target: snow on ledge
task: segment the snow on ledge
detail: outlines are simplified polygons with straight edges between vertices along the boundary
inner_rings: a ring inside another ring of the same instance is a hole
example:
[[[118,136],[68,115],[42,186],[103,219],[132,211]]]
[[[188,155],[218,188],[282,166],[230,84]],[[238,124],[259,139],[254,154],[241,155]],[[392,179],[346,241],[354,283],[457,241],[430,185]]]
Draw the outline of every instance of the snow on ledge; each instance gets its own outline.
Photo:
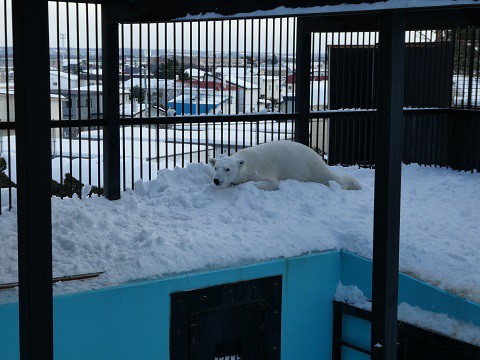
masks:
[[[444,313],[437,313],[421,309],[420,307],[412,306],[405,302],[401,302],[398,307],[398,319],[406,323],[412,324],[419,327],[433,331],[458,340],[480,346],[480,327],[473,325],[473,324],[457,320]],[[365,296],[361,290],[356,285],[346,286],[339,282],[335,296],[335,300],[347,303],[353,306],[366,310],[371,311],[371,302]]]
[[[261,17],[280,16],[310,15],[319,14],[349,12],[369,11],[405,8],[437,7],[467,5],[473,5],[478,4],[478,0],[388,0],[386,1],[379,1],[375,3],[347,4],[318,6],[314,7],[298,8],[288,8],[283,6],[270,10],[262,10],[246,13],[239,13],[231,16],[227,16],[212,12],[203,14],[189,15],[174,20],[203,20],[229,18]]]
[[[124,192],[120,200],[110,202],[102,197],[67,199],[52,198],[53,264],[53,277],[99,272],[106,272],[94,280],[55,284],[55,294],[75,292],[143,279],[152,279],[195,271],[224,268],[334,249],[345,249],[370,260],[372,256],[374,170],[367,169],[334,167],[336,173],[349,173],[358,179],[364,188],[359,191],[344,191],[335,186],[331,188],[320,184],[289,180],[280,182],[280,190],[269,192],[257,189],[252,182],[223,189],[212,184],[212,168],[205,164],[191,164],[186,167],[160,171],[157,179],[135,185],[137,190]],[[415,277],[480,303],[480,254],[478,243],[480,228],[480,174],[409,165],[403,166],[400,255],[400,270]],[[16,210],[5,211],[0,217],[0,283],[17,282],[17,233]],[[0,301],[5,292],[0,292]]]

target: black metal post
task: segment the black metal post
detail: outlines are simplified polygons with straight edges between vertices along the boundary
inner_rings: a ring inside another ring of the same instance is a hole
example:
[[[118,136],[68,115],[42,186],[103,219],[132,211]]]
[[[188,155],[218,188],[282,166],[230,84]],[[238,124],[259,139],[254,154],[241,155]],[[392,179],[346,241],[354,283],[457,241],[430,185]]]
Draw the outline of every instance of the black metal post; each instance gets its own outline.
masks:
[[[296,112],[300,113],[300,117],[295,120],[295,141],[308,146],[309,144],[309,110],[310,70],[311,35],[311,31],[307,28],[305,19],[301,18],[297,18],[297,26],[296,47],[297,51],[296,58],[295,89],[295,106]]]
[[[469,68],[468,77],[468,87],[467,104],[467,108],[470,109],[472,108],[473,88],[474,75],[475,61],[475,39],[476,29],[467,29],[467,40],[468,38],[468,33],[471,32],[470,44],[467,42],[469,49],[469,61],[468,70]]]
[[[392,360],[396,359],[397,343],[398,270],[399,264],[400,195],[401,191],[401,163],[403,135],[403,105],[404,83],[405,43],[405,11],[389,11],[379,15],[379,36],[377,90],[376,151],[374,218],[373,265],[372,292],[372,319],[371,342],[372,359],[385,359]]]
[[[14,0],[12,4],[13,36],[15,67],[15,111],[18,196],[17,200],[18,234],[19,315],[20,335],[20,359],[53,359],[53,317],[52,278],[51,180],[51,146],[50,115],[48,2],[35,0]]]
[[[103,106],[103,114],[105,121],[103,132],[104,192],[106,197],[110,200],[115,200],[120,198],[120,147],[119,96],[119,24],[115,23],[109,22],[108,17],[111,5],[102,5],[102,62]]]

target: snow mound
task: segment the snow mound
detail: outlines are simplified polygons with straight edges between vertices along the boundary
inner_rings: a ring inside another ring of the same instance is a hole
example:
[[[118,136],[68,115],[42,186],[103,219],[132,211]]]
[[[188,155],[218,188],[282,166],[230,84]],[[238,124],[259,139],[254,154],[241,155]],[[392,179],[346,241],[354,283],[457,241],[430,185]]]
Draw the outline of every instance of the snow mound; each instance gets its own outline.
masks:
[[[57,294],[129,282],[133,280],[159,278],[169,275],[208,269],[216,269],[334,249],[345,249],[367,258],[372,257],[374,171],[369,169],[334,167],[335,172],[355,176],[364,188],[359,191],[343,191],[338,186],[328,187],[321,184],[289,180],[280,182],[278,191],[259,190],[252,182],[226,188],[217,187],[212,183],[213,169],[207,164],[191,164],[186,167],[160,171],[155,180],[136,183],[135,189],[124,192],[120,200],[112,201],[96,196],[80,200],[52,198],[53,270],[55,277],[96,272],[105,272],[94,280],[56,284]],[[480,228],[480,187],[479,174],[408,165],[403,167],[400,260],[400,270],[444,289],[475,301],[480,301],[480,254],[478,243]],[[12,211],[6,211],[0,217],[0,283],[17,282],[17,232],[15,203]]]

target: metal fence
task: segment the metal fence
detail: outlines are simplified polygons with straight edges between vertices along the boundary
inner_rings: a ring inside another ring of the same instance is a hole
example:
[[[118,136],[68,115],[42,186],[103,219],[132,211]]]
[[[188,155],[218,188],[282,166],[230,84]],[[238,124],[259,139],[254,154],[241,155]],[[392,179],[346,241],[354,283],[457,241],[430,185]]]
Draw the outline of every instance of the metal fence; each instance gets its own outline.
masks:
[[[296,137],[294,122],[300,117],[296,107],[296,63],[298,19],[294,17],[228,19],[141,24],[121,24],[119,28],[119,65],[121,184],[122,189],[134,188],[136,181],[154,179],[158,170],[195,162],[207,162],[209,158],[265,142]],[[480,65],[480,28],[431,29],[406,32],[405,127],[404,161],[469,170],[480,169],[480,131],[478,111],[480,107],[479,85]],[[103,185],[103,117],[101,6],[93,3],[67,2],[49,2],[51,66],[50,70],[53,192],[59,196],[101,194]],[[378,32],[313,32],[311,38],[309,86],[309,144],[330,164],[375,166],[375,87]],[[0,154],[6,167],[1,176],[0,209],[11,208],[15,200],[15,132],[12,41],[11,36],[11,0],[4,0],[0,6],[0,21],[4,34],[0,48]],[[92,186],[82,193],[82,184]]]

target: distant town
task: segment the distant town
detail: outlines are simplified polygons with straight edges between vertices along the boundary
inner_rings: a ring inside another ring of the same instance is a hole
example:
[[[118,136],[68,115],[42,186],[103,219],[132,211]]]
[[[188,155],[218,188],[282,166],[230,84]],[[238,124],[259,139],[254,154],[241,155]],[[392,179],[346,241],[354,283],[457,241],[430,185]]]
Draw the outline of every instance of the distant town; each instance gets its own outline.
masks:
[[[288,112],[292,110],[294,100],[295,62],[293,54],[269,53],[225,52],[154,49],[150,51],[124,48],[119,54],[120,60],[119,74],[120,104],[120,117],[153,117],[183,115],[218,114],[234,114],[260,112]],[[100,49],[52,48],[50,52],[50,79],[52,120],[96,119],[102,117],[102,54]],[[0,121],[14,120],[14,90],[13,86],[14,72],[12,49],[3,47],[0,51]],[[314,59],[311,79],[316,91],[325,91],[325,54],[314,54]],[[317,102],[313,106],[324,105]]]

